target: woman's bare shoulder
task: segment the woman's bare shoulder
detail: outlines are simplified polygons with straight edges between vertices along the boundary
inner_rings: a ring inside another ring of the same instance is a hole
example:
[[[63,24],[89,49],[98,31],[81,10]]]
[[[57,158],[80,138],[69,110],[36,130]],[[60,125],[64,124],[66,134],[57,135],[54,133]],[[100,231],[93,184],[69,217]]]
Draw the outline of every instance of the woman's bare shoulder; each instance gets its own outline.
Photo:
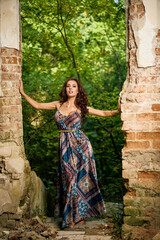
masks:
[[[59,109],[60,105],[61,105],[60,101],[56,101],[54,102],[57,109]]]

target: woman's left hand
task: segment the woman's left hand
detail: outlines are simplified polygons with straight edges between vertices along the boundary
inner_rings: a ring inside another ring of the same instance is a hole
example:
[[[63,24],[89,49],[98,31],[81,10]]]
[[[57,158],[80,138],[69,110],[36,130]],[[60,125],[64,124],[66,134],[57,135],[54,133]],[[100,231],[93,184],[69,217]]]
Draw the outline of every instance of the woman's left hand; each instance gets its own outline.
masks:
[[[118,103],[118,111],[121,112],[121,107],[120,98],[119,96]]]

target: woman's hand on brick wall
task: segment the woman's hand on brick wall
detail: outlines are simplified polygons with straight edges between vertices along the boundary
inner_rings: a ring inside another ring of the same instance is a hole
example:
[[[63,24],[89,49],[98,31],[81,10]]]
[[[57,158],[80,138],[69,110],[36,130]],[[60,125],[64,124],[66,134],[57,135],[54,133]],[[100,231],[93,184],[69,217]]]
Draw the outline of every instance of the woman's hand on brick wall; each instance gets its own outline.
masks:
[[[20,83],[19,86],[19,90],[21,94],[24,94],[23,84],[22,79],[18,82]]]

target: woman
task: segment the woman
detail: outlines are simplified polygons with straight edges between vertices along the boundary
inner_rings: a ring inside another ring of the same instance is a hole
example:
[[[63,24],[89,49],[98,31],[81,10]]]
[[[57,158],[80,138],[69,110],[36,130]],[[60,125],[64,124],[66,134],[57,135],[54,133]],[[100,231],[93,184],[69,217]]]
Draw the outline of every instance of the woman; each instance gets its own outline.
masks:
[[[46,109],[50,110],[57,109],[54,117],[60,133],[59,150],[59,158],[57,172],[55,216],[59,217],[62,216],[62,228],[69,227],[73,228],[76,224],[76,226],[83,224],[86,217],[92,217],[104,214],[105,212],[105,206],[98,184],[94,155],[90,141],[81,130],[81,123],[87,113],[89,114],[106,117],[115,115],[120,113],[120,100],[118,103],[118,110],[106,111],[94,109],[88,106],[88,102],[86,94],[80,82],[75,78],[71,78],[66,81],[60,94],[60,101],[55,101],[48,103],[39,103],[30,98],[27,94],[24,93],[22,79],[20,82],[19,90],[23,97],[36,109]]]

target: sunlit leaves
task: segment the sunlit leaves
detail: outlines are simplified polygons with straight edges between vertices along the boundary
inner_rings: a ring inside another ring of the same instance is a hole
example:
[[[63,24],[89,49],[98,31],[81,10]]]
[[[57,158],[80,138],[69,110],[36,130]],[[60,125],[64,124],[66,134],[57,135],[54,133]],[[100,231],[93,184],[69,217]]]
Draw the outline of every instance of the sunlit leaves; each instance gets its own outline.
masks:
[[[59,99],[59,93],[66,78],[71,77],[77,77],[79,75],[88,95],[92,107],[100,109],[112,110],[117,108],[117,102],[119,93],[126,76],[126,59],[125,18],[124,1],[120,0],[118,4],[113,0],[46,0],[21,0],[21,10],[23,41],[23,79],[25,91],[34,99],[40,102],[47,102]],[[27,156],[30,160],[32,165],[48,186],[54,182],[56,177],[55,169],[57,161],[58,133],[54,121],[54,111],[39,111],[34,109],[27,103],[23,100],[24,128],[24,137]],[[84,130],[91,140],[93,145],[97,164],[97,170],[101,186],[103,185],[106,177],[120,177],[121,173],[121,159],[117,157],[109,133],[104,129],[106,128],[110,130],[115,138],[118,151],[120,152],[124,142],[121,130],[121,122],[119,116],[107,118],[99,118],[94,116],[89,118],[84,124]],[[30,141],[28,145],[26,143],[37,130],[37,127],[41,127]],[[33,126],[33,118],[37,118],[36,119]],[[47,124],[43,126],[46,121]]]

